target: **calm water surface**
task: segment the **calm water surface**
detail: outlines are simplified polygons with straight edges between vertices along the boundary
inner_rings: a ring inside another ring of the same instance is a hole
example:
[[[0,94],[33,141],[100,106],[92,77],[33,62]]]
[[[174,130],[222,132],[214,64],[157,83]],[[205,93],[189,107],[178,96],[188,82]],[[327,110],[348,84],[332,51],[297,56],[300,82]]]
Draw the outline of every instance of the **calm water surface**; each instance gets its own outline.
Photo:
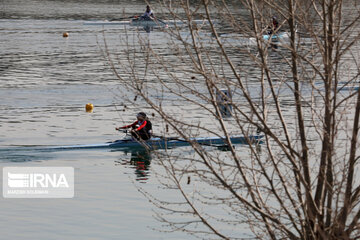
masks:
[[[153,219],[153,206],[138,190],[138,186],[156,195],[176,199],[172,192],[160,191],[156,176],[163,171],[156,163],[156,153],[151,156],[129,151],[111,151],[104,149],[49,152],[27,151],[15,151],[10,148],[28,145],[66,145],[100,143],[121,138],[122,134],[115,132],[114,127],[134,121],[134,114],[139,111],[138,106],[128,106],[124,93],[126,89],[120,85],[102,54],[104,35],[112,53],[122,59],[121,51],[124,47],[123,37],[125,32],[124,27],[114,26],[103,27],[82,25],[85,20],[102,20],[121,16],[123,10],[128,17],[143,12],[144,5],[143,1],[80,1],[71,1],[1,0],[0,5],[0,167],[11,166],[71,166],[75,168],[75,197],[71,199],[8,199],[0,198],[0,239],[181,239],[190,237],[179,233],[165,234],[153,229],[162,229],[162,225]],[[164,55],[170,53],[162,32],[154,31],[149,34],[143,31],[138,32],[133,29],[127,29],[131,34],[149,39],[153,48]],[[177,105],[184,110],[173,113],[189,118],[201,119],[203,114],[195,106],[187,105],[183,109],[180,103],[168,101],[168,107]],[[247,39],[233,41],[233,35],[224,35],[224,40],[249,47],[254,43]],[[241,65],[256,77],[257,73],[250,62],[243,61]],[[184,154],[193,155],[189,148],[173,149],[175,155]],[[89,114],[84,111],[84,105],[89,102],[95,105],[94,113]],[[154,116],[155,129],[161,127],[157,122],[158,118]],[[61,37],[63,32],[69,32],[70,36],[66,38]],[[235,52],[233,56],[241,58],[241,54]],[[279,60],[273,52],[274,63]],[[232,230],[223,226],[224,232]],[[247,147],[239,147],[241,152]]]
[[[143,12],[144,3],[140,1],[86,1],[80,4],[75,1],[40,1],[2,0],[0,7],[0,167],[11,166],[70,166],[75,168],[75,197],[71,199],[10,199],[0,198],[0,239],[167,239],[182,239],[187,236],[180,233],[166,234],[154,229],[162,230],[162,225],[153,218],[153,205],[138,191],[138,187],[155,194],[176,199],[176,194],[172,195],[165,191],[158,192],[159,185],[155,175],[163,170],[150,161],[156,161],[156,157],[129,151],[110,151],[105,149],[46,152],[27,150],[19,151],[13,149],[23,146],[32,145],[43,146],[100,143],[121,138],[122,134],[115,132],[114,127],[133,121],[134,115],[139,109],[135,106],[126,106],[122,93],[124,89],[117,81],[101,53],[104,35],[114,54],[122,48],[121,37],[125,28],[114,27],[84,26],[82,21],[118,17],[124,9],[129,16]],[[157,50],[167,52],[167,47],[163,45],[164,33],[158,32],[147,33],[142,30],[139,34],[149,39]],[[95,110],[91,114],[84,112],[84,105],[89,102],[95,104]],[[191,114],[202,116],[195,107]],[[63,32],[69,32],[70,36],[66,38],[61,37]],[[173,151],[186,152],[185,148]]]
[[[143,2],[117,1],[88,1],[81,3],[73,1],[0,1],[0,167],[11,166],[71,166],[75,168],[75,198],[69,199],[0,199],[0,239],[170,239],[179,239],[182,235],[177,234],[165,235],[151,228],[162,228],[153,217],[153,207],[143,195],[139,193],[137,185],[141,185],[147,190],[156,191],[158,184],[152,172],[156,170],[156,166],[149,165],[149,161],[139,160],[136,152],[97,150],[53,152],[19,151],[10,150],[16,145],[65,145],[81,143],[100,143],[121,138],[123,134],[115,133],[114,127],[132,121],[134,114],[139,109],[128,107],[128,111],[119,114],[116,109],[122,109],[123,101],[116,93],[120,87],[101,54],[98,41],[103,35],[101,27],[83,27],[83,21],[90,19],[106,19],[118,16],[124,8],[130,16],[142,12],[144,7]],[[107,39],[113,46],[117,43],[122,30],[115,27],[105,29]],[[84,111],[84,105],[88,102],[94,103],[96,109],[90,115]],[[65,31],[70,33],[69,39],[61,36]]]

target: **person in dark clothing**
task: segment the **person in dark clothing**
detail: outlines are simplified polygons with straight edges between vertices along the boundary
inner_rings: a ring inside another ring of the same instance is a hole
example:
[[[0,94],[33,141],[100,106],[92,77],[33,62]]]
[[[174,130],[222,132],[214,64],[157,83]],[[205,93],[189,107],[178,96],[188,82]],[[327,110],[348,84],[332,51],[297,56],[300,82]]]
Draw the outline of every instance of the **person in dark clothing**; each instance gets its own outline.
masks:
[[[277,31],[279,27],[279,22],[278,22],[276,17],[274,15],[272,18],[272,22],[271,26],[268,27],[268,34],[270,35]]]
[[[116,128],[116,130],[131,128],[132,128],[131,133],[134,138],[140,140],[140,139],[145,140],[151,139],[152,125],[151,123],[144,112],[141,112],[137,114],[137,121],[129,125],[126,125],[122,127]]]
[[[278,22],[276,17],[274,15],[272,18],[272,22],[274,31],[276,31],[279,27],[279,22]]]

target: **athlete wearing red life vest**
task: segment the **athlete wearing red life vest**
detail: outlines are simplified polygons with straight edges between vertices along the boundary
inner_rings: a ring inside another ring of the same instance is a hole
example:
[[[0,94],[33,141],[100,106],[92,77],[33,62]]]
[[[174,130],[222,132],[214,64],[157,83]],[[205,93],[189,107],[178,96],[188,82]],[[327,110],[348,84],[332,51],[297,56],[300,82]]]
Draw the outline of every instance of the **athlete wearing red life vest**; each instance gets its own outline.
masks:
[[[151,123],[144,112],[141,112],[137,114],[137,121],[129,125],[126,125],[122,127],[116,128],[116,130],[131,128],[132,128],[131,133],[134,138],[138,139],[147,140],[151,138],[152,125]]]
[[[268,28],[268,34],[270,35],[277,31],[279,28],[279,23],[276,17],[274,15],[272,18],[272,22],[270,26]]]
[[[279,23],[276,17],[274,15],[271,19],[271,24],[268,26],[267,33],[270,35],[278,31],[279,29]]]
[[[272,22],[274,31],[278,30],[279,26],[279,22],[278,22],[276,17],[274,15],[272,18]]]

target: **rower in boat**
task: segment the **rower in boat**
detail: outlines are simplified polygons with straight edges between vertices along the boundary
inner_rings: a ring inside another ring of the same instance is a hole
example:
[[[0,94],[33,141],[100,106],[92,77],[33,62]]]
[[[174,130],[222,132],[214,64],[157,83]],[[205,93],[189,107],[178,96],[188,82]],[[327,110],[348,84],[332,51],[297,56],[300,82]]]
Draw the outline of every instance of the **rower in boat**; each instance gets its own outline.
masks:
[[[151,20],[155,18],[153,13],[152,10],[151,10],[149,5],[147,5],[145,13],[141,16],[141,19],[144,20]]]
[[[132,128],[131,133],[131,134],[134,139],[140,140],[149,140],[151,137],[152,129],[152,125],[150,121],[144,112],[139,112],[136,117],[137,117],[137,121],[129,125],[126,125],[122,127],[116,128],[116,130],[131,128]]]
[[[270,35],[274,33],[276,33],[279,28],[279,22],[277,20],[276,16],[273,16],[272,18],[272,22],[270,26],[268,28],[268,35]]]

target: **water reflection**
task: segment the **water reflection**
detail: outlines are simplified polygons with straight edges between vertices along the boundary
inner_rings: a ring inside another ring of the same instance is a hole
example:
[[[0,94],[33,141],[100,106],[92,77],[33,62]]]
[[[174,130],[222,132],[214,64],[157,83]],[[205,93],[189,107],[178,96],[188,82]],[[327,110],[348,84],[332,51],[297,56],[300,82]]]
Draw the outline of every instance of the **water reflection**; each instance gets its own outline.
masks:
[[[148,33],[152,32],[150,31],[154,29],[149,26],[145,26],[144,29],[147,33]]]
[[[134,172],[136,176],[136,181],[146,182],[149,178],[150,174],[151,152],[151,151],[144,149],[131,149],[133,150],[124,151],[125,155],[126,155],[126,159],[123,158],[123,157],[118,160],[120,161],[115,161],[117,166],[118,165],[125,165],[129,166],[134,169]],[[130,158],[128,158],[128,155],[130,155]]]
[[[37,161],[50,160],[54,158],[54,156],[50,153],[39,152],[35,152],[31,150],[27,151],[23,149],[22,151],[17,149],[13,149],[9,148],[11,149],[0,149],[0,162],[2,163],[17,162],[21,163],[22,162],[30,162]]]

